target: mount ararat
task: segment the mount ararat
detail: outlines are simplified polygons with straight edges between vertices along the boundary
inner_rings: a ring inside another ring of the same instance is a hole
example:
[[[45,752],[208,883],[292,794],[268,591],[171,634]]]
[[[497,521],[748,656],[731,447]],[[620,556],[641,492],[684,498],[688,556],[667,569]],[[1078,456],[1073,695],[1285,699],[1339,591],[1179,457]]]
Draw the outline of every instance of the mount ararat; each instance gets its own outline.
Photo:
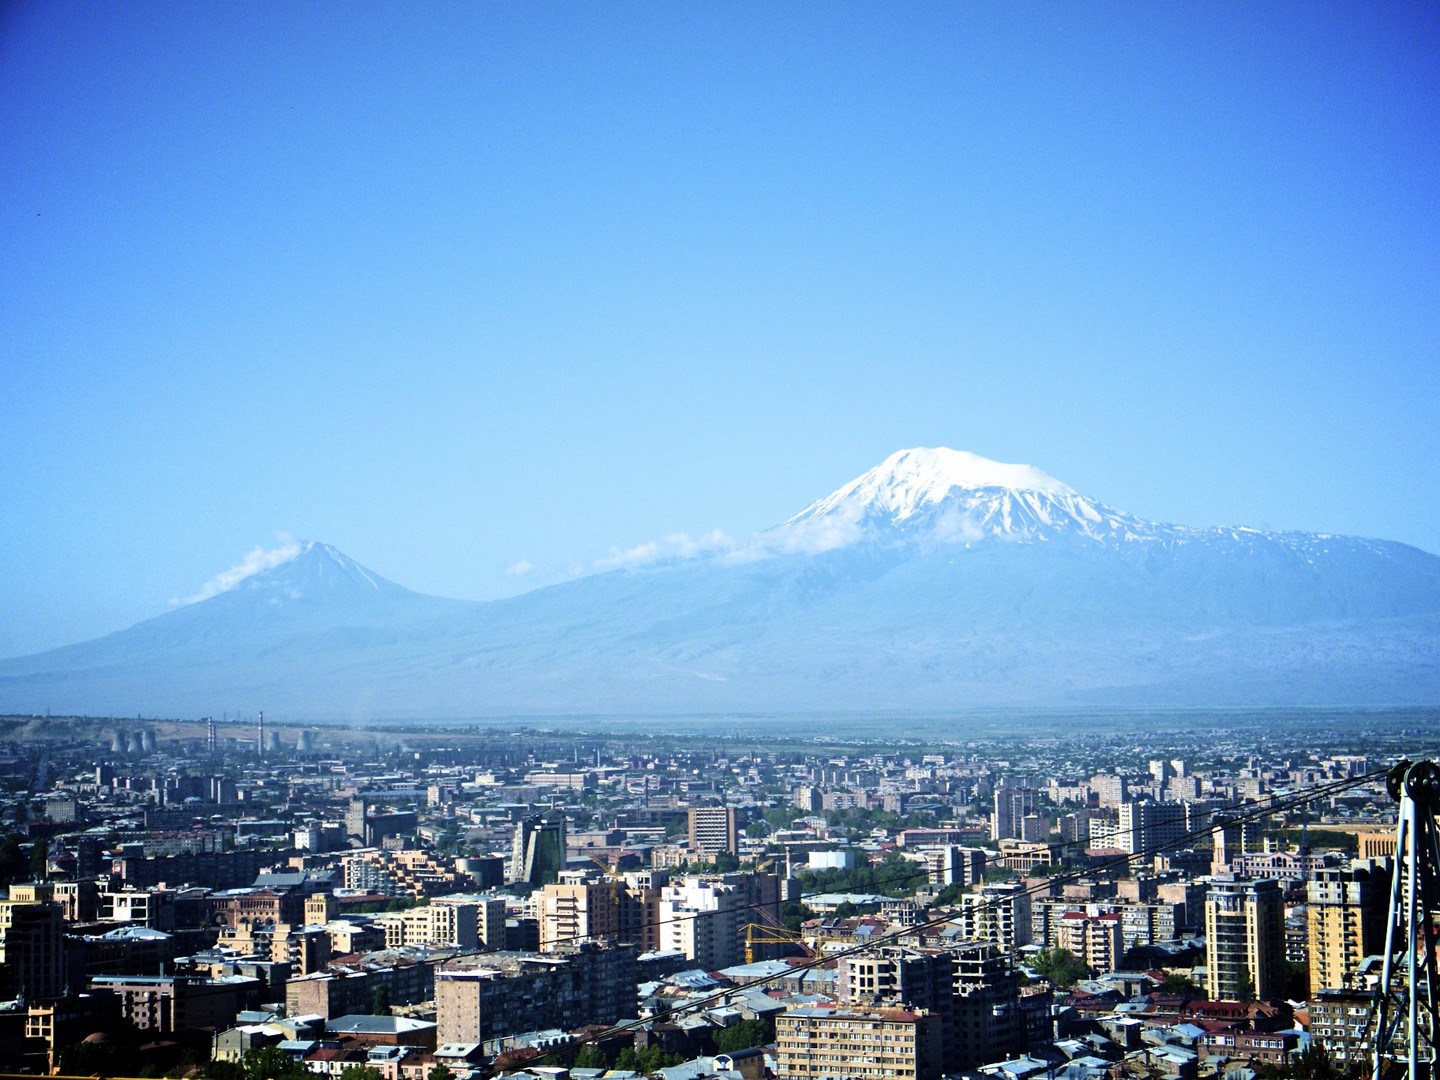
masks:
[[[593,575],[496,602],[459,601],[418,594],[380,577],[324,543],[304,541],[290,560],[242,579],[224,592],[98,639],[0,663],[0,712],[186,716],[260,707],[288,720],[332,720],[562,714],[682,714],[952,710],[1006,706],[1392,705],[1440,703],[1440,557],[1396,542],[1306,533],[1182,527],[1149,522],[1086,497],[1039,470],[941,448],[904,450],[781,524],[744,543]]]

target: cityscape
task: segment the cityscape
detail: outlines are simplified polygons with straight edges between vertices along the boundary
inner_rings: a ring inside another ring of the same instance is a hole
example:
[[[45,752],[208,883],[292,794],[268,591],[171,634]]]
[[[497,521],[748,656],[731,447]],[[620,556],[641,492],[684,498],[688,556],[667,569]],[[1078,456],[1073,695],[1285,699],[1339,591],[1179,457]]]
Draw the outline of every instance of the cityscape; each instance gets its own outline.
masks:
[[[1068,717],[1021,734],[1000,717],[988,735],[885,738],[873,730],[797,736],[765,724],[580,725],[506,730],[412,724],[364,730],[267,724],[265,714],[188,722],[7,717],[0,735],[6,900],[0,908],[0,1056],[20,1071],[74,1074],[437,1078],[529,1073],[552,1080],[853,1077],[1134,1078],[1273,1075],[1319,1053],[1338,1074],[1369,1066],[1371,1017],[1388,922],[1397,807],[1385,779],[1392,762],[1436,753],[1429,712],[1376,710],[1366,715],[1223,714]]]
[[[0,1080],[1440,1080],[1440,4],[1432,0],[903,0],[7,1],[0,20]]]

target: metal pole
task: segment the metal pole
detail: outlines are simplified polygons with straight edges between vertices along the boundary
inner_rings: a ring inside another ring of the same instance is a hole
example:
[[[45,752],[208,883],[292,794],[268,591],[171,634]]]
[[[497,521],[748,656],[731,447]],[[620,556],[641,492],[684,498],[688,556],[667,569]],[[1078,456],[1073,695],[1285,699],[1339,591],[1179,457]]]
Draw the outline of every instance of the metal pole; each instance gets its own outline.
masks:
[[[1420,875],[1420,868],[1417,861],[1416,833],[1418,824],[1415,801],[1408,794],[1401,808],[1407,814],[1408,843],[1406,851],[1409,873],[1406,885],[1407,897],[1408,1041],[1408,1080],[1418,1080],[1418,1068],[1417,1011],[1419,992],[1416,964],[1418,919],[1416,896],[1417,879]]]
[[[1377,995],[1374,1043],[1372,1047],[1373,1065],[1373,1080],[1382,1080],[1382,1063],[1391,1040],[1389,1032],[1399,1017],[1392,1018],[1389,1013],[1394,963],[1394,938],[1401,905],[1401,864],[1406,841],[1406,822],[1405,807],[1408,800],[1402,785],[1399,795],[1400,807],[1397,817],[1397,841],[1392,880],[1381,980]]]

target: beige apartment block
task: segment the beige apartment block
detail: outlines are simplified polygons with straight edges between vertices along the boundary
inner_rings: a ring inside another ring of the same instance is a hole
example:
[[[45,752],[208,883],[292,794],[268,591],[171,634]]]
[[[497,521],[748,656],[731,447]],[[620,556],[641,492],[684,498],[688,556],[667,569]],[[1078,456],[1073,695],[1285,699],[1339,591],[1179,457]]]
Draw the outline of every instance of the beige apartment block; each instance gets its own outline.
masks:
[[[1205,904],[1207,955],[1206,992],[1211,1000],[1274,1000],[1284,994],[1287,972],[1285,957],[1283,896],[1277,880],[1217,880],[1213,882]]]
[[[812,1080],[819,1077],[847,1077],[874,1080],[899,1077],[908,1080],[937,1080],[941,1071],[941,1035],[938,1018],[924,1010],[893,1008],[863,1009],[824,1009],[804,1007],[789,1010],[777,1017],[776,1042],[779,1080]]]

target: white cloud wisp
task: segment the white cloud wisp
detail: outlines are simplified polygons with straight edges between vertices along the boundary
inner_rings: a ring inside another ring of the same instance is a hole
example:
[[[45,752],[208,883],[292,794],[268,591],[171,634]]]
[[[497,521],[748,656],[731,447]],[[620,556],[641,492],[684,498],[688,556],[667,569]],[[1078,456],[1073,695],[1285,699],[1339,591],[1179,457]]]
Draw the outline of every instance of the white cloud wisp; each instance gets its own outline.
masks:
[[[192,596],[171,600],[171,606],[183,606],[206,600],[232,589],[245,580],[257,574],[293,560],[301,553],[302,543],[287,534],[279,533],[277,537],[281,546],[268,550],[256,547],[245,556],[239,563],[215,576]]]

